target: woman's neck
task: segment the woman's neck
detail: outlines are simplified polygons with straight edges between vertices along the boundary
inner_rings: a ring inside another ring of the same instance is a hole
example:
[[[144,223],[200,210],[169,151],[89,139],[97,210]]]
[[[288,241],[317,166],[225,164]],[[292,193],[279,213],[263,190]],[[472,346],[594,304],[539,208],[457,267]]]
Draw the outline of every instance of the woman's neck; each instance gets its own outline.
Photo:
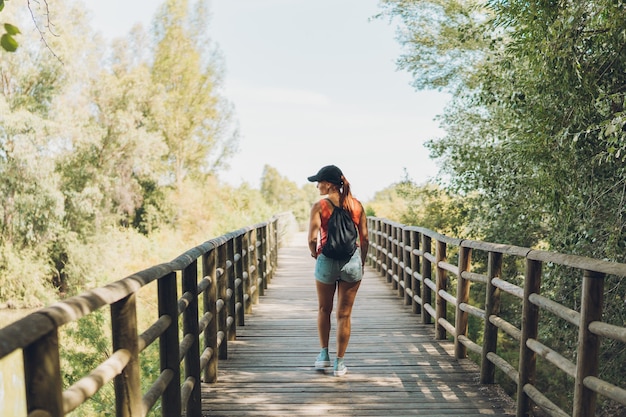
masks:
[[[338,191],[334,190],[332,190],[327,194],[327,198],[331,200],[336,206],[339,206],[340,199],[340,195]]]

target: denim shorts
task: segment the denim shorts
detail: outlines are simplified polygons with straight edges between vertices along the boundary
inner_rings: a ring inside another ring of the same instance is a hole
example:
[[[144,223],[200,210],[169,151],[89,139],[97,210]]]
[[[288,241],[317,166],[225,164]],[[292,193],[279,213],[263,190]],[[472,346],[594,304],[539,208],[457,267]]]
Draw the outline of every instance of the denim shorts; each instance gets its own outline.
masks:
[[[317,258],[316,262],[314,275],[317,281],[327,284],[333,284],[339,280],[347,282],[359,282],[362,278],[362,266],[361,261],[360,248],[357,249],[351,258],[347,260],[338,260],[327,257],[320,253]]]

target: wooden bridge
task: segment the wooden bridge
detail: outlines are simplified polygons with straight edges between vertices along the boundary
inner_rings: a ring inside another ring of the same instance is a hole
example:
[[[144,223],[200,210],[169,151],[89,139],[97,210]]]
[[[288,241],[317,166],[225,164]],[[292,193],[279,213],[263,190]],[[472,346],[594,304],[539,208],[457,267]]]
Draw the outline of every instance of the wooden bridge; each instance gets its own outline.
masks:
[[[202,391],[202,415],[213,416],[395,416],[514,416],[514,404],[497,386],[479,384],[479,368],[469,359],[455,360],[453,343],[434,341],[433,325],[423,325],[398,298],[397,294],[375,270],[368,268],[359,291],[352,316],[352,335],[346,358],[348,373],[342,377],[334,377],[332,372],[318,373],[312,365],[320,348],[316,325],[317,303],[313,273],[314,262],[306,245],[306,235],[301,234],[279,252],[279,266],[267,292],[229,348],[229,360],[220,362],[218,384],[204,384]],[[332,333],[330,350],[332,358],[333,337]]]
[[[316,299],[312,274],[313,265],[302,235],[287,243],[289,216],[282,215],[262,224],[247,227],[208,241],[170,261],[40,310],[0,330],[0,360],[15,351],[22,353],[27,417],[64,416],[78,408],[107,383],[114,381],[116,416],[131,417],[161,414],[168,417],[233,416],[415,416],[529,416],[537,410],[551,416],[592,417],[595,413],[598,396],[626,406],[626,390],[598,374],[602,339],[626,344],[626,327],[601,316],[605,276],[626,277],[626,265],[512,246],[450,238],[422,228],[405,226],[377,218],[368,219],[371,240],[367,271],[353,312],[353,333],[346,357],[349,374],[339,378],[316,372],[311,365],[319,348],[316,330]],[[71,386],[64,388],[60,366],[59,331],[63,326],[106,306],[110,308],[112,353],[106,361]],[[542,267],[545,262],[578,271],[582,289],[574,310],[541,295]],[[538,361],[548,363],[572,381],[570,409],[558,408],[536,382]],[[540,310],[578,328],[572,337],[573,352],[557,352],[540,341]],[[148,284],[158,287],[158,318],[148,329],[138,329],[136,293]],[[142,393],[140,369],[141,352],[158,340],[161,373],[149,376],[153,385]],[[518,360],[511,364],[497,351],[500,336],[518,345]],[[497,369],[518,388],[513,401],[494,383]],[[523,265],[521,282],[502,266],[509,263]],[[470,331],[470,323],[482,329],[480,339]],[[477,304],[469,298],[471,286],[474,300],[479,295],[484,301]],[[510,310],[519,315],[510,323]],[[0,401],[11,401],[0,394]]]

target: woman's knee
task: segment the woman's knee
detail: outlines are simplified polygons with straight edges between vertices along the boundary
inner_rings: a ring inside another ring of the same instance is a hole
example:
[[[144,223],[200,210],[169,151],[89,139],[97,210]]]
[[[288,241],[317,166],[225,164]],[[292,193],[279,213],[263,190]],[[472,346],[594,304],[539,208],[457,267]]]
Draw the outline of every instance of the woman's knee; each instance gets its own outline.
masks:
[[[352,319],[351,318],[351,314],[352,310],[351,308],[349,309],[338,309],[337,312],[336,316],[338,321],[343,321]]]
[[[332,313],[333,309],[332,303],[331,305],[319,305],[318,310],[318,312],[325,315],[329,315]]]

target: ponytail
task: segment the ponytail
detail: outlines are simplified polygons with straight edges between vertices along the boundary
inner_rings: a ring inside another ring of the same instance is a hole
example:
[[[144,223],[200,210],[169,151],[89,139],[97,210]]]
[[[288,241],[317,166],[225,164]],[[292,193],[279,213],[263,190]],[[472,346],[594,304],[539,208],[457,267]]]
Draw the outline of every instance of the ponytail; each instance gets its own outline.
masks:
[[[343,174],[341,177],[342,183],[340,190],[340,206],[347,210],[351,213],[354,211],[355,206],[354,199],[351,192],[350,184]]]

